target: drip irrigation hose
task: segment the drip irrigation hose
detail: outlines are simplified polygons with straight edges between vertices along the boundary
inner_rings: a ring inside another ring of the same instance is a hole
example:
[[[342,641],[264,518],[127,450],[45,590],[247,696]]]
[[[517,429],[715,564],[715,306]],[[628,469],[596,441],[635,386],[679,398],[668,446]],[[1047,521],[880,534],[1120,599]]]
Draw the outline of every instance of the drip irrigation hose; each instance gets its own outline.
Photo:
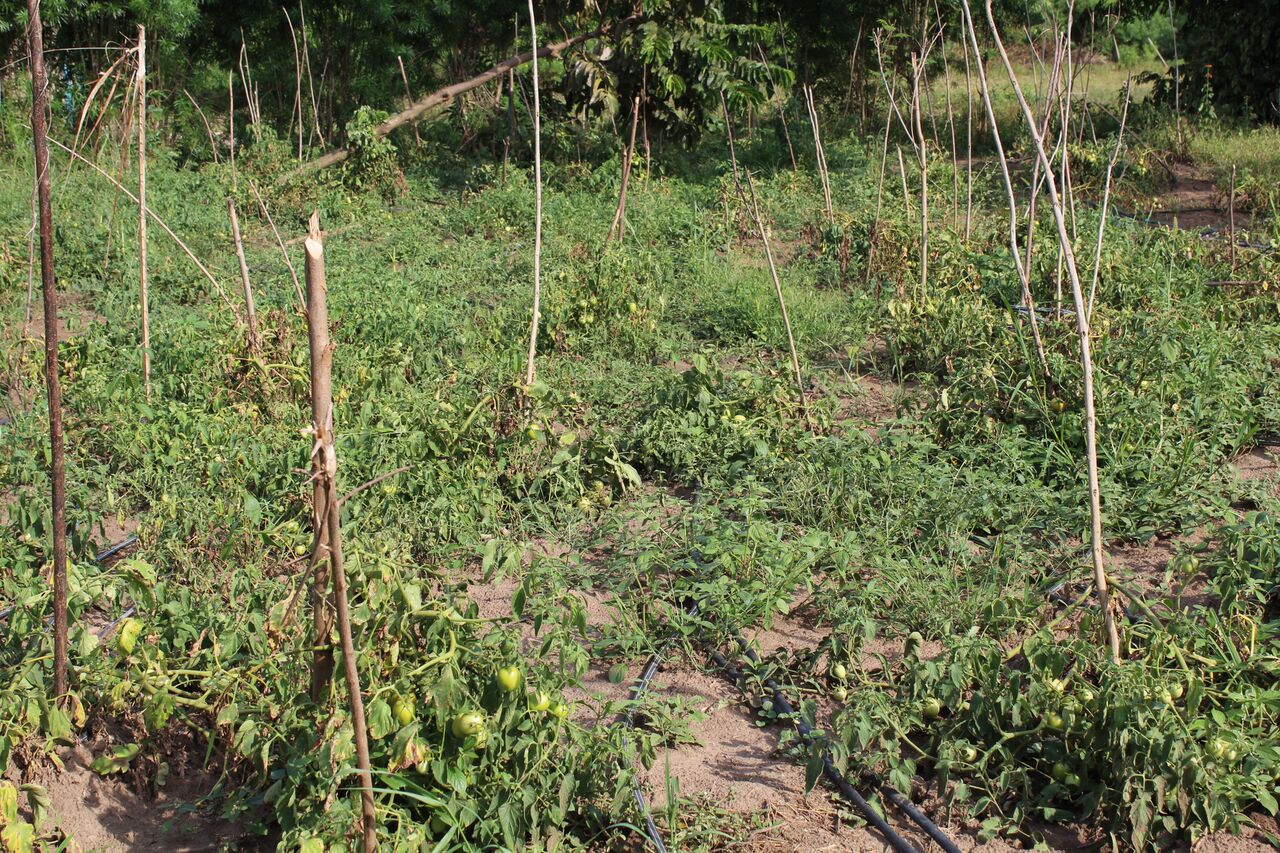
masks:
[[[130,535],[116,544],[112,545],[95,555],[94,561],[98,563],[102,563],[113,558],[123,551],[135,544],[138,540],[137,535]],[[11,605],[0,610],[0,621],[6,620],[13,611],[16,606]]]
[[[915,847],[892,828],[887,822],[858,792],[831,762],[829,754],[825,750],[822,758],[824,775],[842,796],[856,807],[885,838],[892,848],[900,853],[920,853]],[[773,701],[783,714],[790,716],[797,730],[805,738],[813,731],[808,725],[796,718],[794,709],[786,698],[770,681],[765,681],[773,693]],[[743,673],[737,669],[718,651],[713,648],[708,651],[712,661],[735,683],[743,679]]]
[[[883,794],[947,853],[960,853],[959,849],[950,838],[905,796],[889,785],[868,774],[867,781],[877,785]],[[764,683],[772,691],[775,704],[782,708],[784,714],[793,714],[794,710],[778,683],[772,679],[766,679]],[[737,639],[745,655],[753,664],[759,664],[759,658],[740,634]],[[797,729],[803,737],[810,738],[814,730],[796,717],[792,717]],[[828,768],[834,770],[828,756],[824,754],[824,771]],[[841,776],[844,786],[849,784]]]
[[[673,632],[662,645],[649,658],[640,676],[633,684],[629,692],[627,709],[620,716],[618,722],[627,732],[634,729],[635,704],[647,691],[653,679],[661,669],[665,655],[677,636]],[[668,853],[641,786],[637,781],[632,788],[632,797],[643,819],[646,833],[652,846],[657,853]],[[698,608],[694,602],[687,608],[686,613],[691,616],[696,615]]]

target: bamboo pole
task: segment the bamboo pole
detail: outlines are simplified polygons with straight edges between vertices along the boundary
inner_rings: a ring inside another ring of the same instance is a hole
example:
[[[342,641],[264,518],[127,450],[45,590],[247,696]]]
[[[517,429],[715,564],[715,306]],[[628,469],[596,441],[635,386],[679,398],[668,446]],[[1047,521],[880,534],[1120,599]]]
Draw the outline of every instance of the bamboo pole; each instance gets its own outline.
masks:
[[[633,113],[630,131],[630,141],[624,152],[619,200],[616,208],[615,215],[605,242],[606,247],[616,237],[621,241],[625,227],[625,213],[628,185],[633,162],[640,107],[640,97],[636,96],[633,101]]]
[[[1233,163],[1231,170],[1229,193],[1229,221],[1230,265],[1232,277],[1236,271],[1236,243],[1235,212],[1236,182],[1236,167]]]
[[[533,385],[536,374],[536,354],[540,315],[541,278],[542,224],[543,209],[542,192],[541,144],[541,128],[538,59],[540,51],[534,50],[532,54],[533,100],[535,179],[535,211],[534,280],[531,325],[525,380],[526,390]],[[528,8],[531,30],[531,43],[537,45],[537,32],[533,0],[528,0]]]
[[[300,163],[303,159],[303,111],[301,91],[302,66],[297,36],[290,16],[287,9],[282,6],[281,10],[286,18],[291,37],[295,62],[295,95],[290,117],[289,128],[285,138],[288,139],[292,132],[294,119],[296,114],[298,125],[298,134],[297,155]]]
[[[925,56],[913,54],[912,58],[913,72],[913,88],[912,109],[914,125],[917,137],[916,151],[919,165],[921,181],[920,211],[921,223],[920,270],[919,284],[921,295],[927,294],[928,274],[928,245],[929,223],[928,196],[928,158],[927,143],[922,126],[921,78],[924,73]]]
[[[1090,321],[1091,320],[1096,290],[1100,274],[1103,239],[1108,212],[1108,208],[1114,168],[1121,152],[1130,99],[1131,88],[1127,80],[1125,88],[1125,98],[1115,147],[1108,163],[1104,184],[1104,191],[1100,211],[1100,218],[1094,254],[1092,274],[1087,303]]]
[[[368,853],[377,849],[376,821],[366,723],[350,618],[340,528],[339,504],[336,487],[337,458],[335,447],[332,389],[332,357],[335,346],[328,333],[327,288],[318,213],[312,213],[305,243],[308,305],[307,312],[311,366],[313,447],[312,451],[315,542],[313,550],[313,612],[316,631],[312,675],[312,699],[318,703],[324,700],[334,661],[329,643],[332,626],[327,609],[330,580],[349,699],[360,780],[364,850]]]
[[[413,103],[413,97],[402,58],[398,53],[397,61],[406,96],[406,106]],[[415,142],[417,146],[421,146],[422,142],[417,124],[415,122],[413,126]]]
[[[58,302],[53,257],[53,238],[46,112],[48,108],[49,88],[44,61],[42,24],[39,11],[40,0],[28,0],[28,33],[33,91],[32,106],[32,135],[37,184],[41,274],[44,314],[45,364],[50,436],[51,481],[54,636],[54,692],[57,698],[68,692],[67,656],[68,646],[66,507],[66,492],[61,393],[59,373]]]
[[[259,352],[261,344],[257,322],[255,306],[246,259],[244,251],[239,223],[233,198],[228,196],[227,203],[235,251],[241,275],[242,292],[245,304],[246,321],[248,332],[248,343],[250,351],[255,354]]]
[[[813,426],[809,416],[806,395],[795,342],[787,308],[769,238],[761,216],[753,183],[749,170],[743,171],[750,194],[750,203],[754,219],[764,247],[772,280],[779,303],[781,315],[788,343],[789,351],[802,414],[811,431]]]
[[[1029,322],[1042,373],[1047,383],[1052,381],[1030,286],[1030,271],[1022,262],[1017,243],[1018,233],[1018,222],[1016,196],[990,93],[989,86],[968,3],[964,0],[962,9],[982,98],[990,126],[1003,181],[1006,191],[1006,201],[1010,212],[1009,239],[1011,253],[1022,288],[1022,300],[1027,309]]]
[[[73,158],[87,165],[115,186],[125,196],[140,207],[178,246],[182,250],[214,287],[216,293],[234,310],[234,305],[214,276],[194,253],[153,210],[141,203],[139,198],[127,189],[116,179],[96,164],[54,139],[50,139],[53,145],[61,149]]]
[[[1091,546],[1095,590],[1098,596],[1113,662],[1118,664],[1121,659],[1119,638],[1109,591],[1104,558],[1100,488],[1097,457],[1097,419],[1094,392],[1089,321],[1065,213],[1042,137],[1037,128],[1035,119],[1025,98],[996,26],[991,0],[986,0],[985,8],[988,25],[992,33],[994,43],[1025,119],[1037,155],[1046,173],[1046,185],[1070,281],[1076,316],[1082,366],[1086,436],[1086,459],[1089,487]],[[962,0],[967,9],[968,0]]]
[[[721,91],[720,96],[722,107],[722,113],[725,123],[728,146],[731,158],[731,165],[735,186],[740,199],[746,201],[746,196],[741,183],[736,152],[735,140],[730,117],[727,107],[727,100]]]
[[[234,110],[234,89],[233,82],[234,76],[233,72],[228,71],[228,80],[229,105],[228,110],[228,135],[229,159],[231,168],[233,191],[237,188],[237,174],[235,160]]]
[[[138,132],[138,167],[139,245],[142,357],[145,398],[150,401],[151,395],[151,367],[148,274],[148,246],[146,200],[146,151],[147,131],[146,108],[146,41],[145,28],[139,24],[137,50]]]
[[[966,208],[964,236],[966,244],[970,240],[972,232],[973,167],[973,150],[972,146],[973,138],[973,102],[971,70],[969,48],[966,42],[964,49],[965,67],[966,103]]]
[[[821,140],[818,117],[812,87],[805,85],[803,89],[808,114],[812,129],[815,148],[816,163],[824,200],[824,206],[828,220],[831,225],[835,223],[831,193],[829,183],[824,150]]]

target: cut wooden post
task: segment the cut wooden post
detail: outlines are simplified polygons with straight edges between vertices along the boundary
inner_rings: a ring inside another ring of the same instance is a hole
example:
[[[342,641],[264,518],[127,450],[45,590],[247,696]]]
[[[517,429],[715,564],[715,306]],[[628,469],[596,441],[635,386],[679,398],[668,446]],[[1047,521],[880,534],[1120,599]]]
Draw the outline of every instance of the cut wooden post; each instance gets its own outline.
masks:
[[[327,314],[327,285],[321,237],[319,233],[318,214],[313,213],[310,223],[310,233],[305,244],[305,273],[307,293],[307,318],[310,354],[311,399],[314,447],[312,451],[313,485],[313,550],[311,562],[313,578],[311,595],[315,646],[311,674],[311,700],[318,704],[324,701],[334,666],[334,656],[330,641],[332,622],[328,592],[330,574],[327,537],[328,499],[324,467],[326,460],[324,449],[326,432],[332,416],[331,368],[333,347],[329,336]]]
[[[630,132],[630,138],[628,146],[624,150],[619,201],[617,205],[613,222],[605,242],[606,247],[616,236],[621,242],[625,225],[625,211],[628,185],[633,161],[640,106],[640,99],[637,95],[633,101],[633,114]]]
[[[146,144],[147,132],[146,109],[146,45],[145,28],[139,24],[137,40],[138,141],[138,174],[140,294],[141,310],[142,360],[145,398],[149,401],[151,396],[150,375],[151,371],[148,277],[146,186]]]
[[[54,615],[54,691],[57,698],[66,695],[68,688],[67,662],[68,650],[67,562],[64,446],[58,350],[58,302],[53,262],[53,243],[46,114],[48,107],[49,88],[44,61],[42,25],[39,12],[40,0],[28,0],[28,33],[33,90],[32,109],[32,133],[37,186],[41,273],[44,312],[45,364],[50,436]]]
[[[377,848],[376,821],[366,723],[356,655],[351,627],[340,528],[340,515],[336,484],[337,459],[335,446],[331,367],[334,345],[328,334],[327,285],[324,269],[323,248],[317,213],[312,214],[306,241],[308,300],[307,316],[311,354],[313,437],[312,459],[315,506],[315,544],[312,559],[314,573],[313,600],[317,616],[315,644],[318,650],[328,645],[331,626],[327,611],[327,579],[332,579],[332,596],[335,609],[346,685],[348,690],[361,787],[362,819],[365,852],[371,853]],[[327,649],[327,656],[321,660],[319,650],[313,665],[313,699],[323,702],[333,664],[332,651]]]
[[[534,279],[531,327],[525,379],[526,391],[533,385],[536,375],[536,352],[540,318],[542,226],[542,192],[540,103],[538,65],[539,51],[535,50],[532,55],[535,180],[535,210]],[[537,45],[537,34],[533,0],[528,0],[532,44]]]
[[[257,323],[254,298],[252,292],[248,268],[244,251],[238,219],[233,198],[228,197],[227,202],[235,250],[241,274],[242,291],[245,304],[246,318],[248,333],[248,344],[251,352],[257,354],[260,350],[260,340]]]

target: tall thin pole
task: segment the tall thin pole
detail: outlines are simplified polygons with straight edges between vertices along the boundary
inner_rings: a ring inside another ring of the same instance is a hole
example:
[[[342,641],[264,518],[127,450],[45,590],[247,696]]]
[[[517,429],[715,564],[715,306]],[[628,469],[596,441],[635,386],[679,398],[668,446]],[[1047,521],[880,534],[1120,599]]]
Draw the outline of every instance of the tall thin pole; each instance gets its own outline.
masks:
[[[258,353],[260,349],[260,340],[257,322],[255,304],[236,210],[233,198],[228,196],[227,203],[235,251],[241,275],[242,293],[245,302],[246,320],[248,331],[248,342],[251,352]]]
[[[531,326],[526,373],[526,386],[532,386],[536,373],[535,361],[540,317],[542,226],[542,180],[540,140],[541,134],[537,39],[536,24],[533,0],[528,0],[531,34],[531,43],[534,47],[532,60],[535,175],[535,236],[534,259],[534,282]]]
[[[340,530],[339,507],[336,486],[337,461],[332,398],[332,354],[335,346],[329,335],[327,309],[327,283],[324,271],[323,246],[317,213],[313,213],[305,243],[308,292],[307,318],[311,351],[313,434],[312,465],[316,493],[314,566],[328,565],[329,571],[324,573],[332,580],[332,597],[335,608],[346,684],[348,689],[361,790],[363,836],[365,853],[377,850],[376,819],[366,722],[350,618]],[[325,682],[317,685],[313,668],[313,694],[323,698],[333,661],[331,655],[326,662]],[[317,649],[329,642],[327,612],[323,634],[315,637]],[[320,587],[316,613],[326,611],[325,589]]]
[[[146,184],[146,143],[147,133],[146,110],[146,45],[145,28],[139,24],[137,39],[138,142],[139,249],[142,357],[145,398],[150,401],[151,396],[151,364],[148,277],[148,254]]]
[[[39,12],[40,0],[28,0],[30,57],[33,86],[32,115],[32,132],[37,184],[41,271],[44,312],[45,364],[50,434],[54,607],[54,693],[60,697],[68,691],[67,661],[68,639],[67,584],[67,563],[64,448],[58,358],[58,302],[53,262],[53,245],[46,114],[49,94],[43,55],[42,25]]]
[[[1103,617],[1113,662],[1120,663],[1121,658],[1119,637],[1114,618],[1104,561],[1100,487],[1097,457],[1096,425],[1097,420],[1094,396],[1089,320],[1063,205],[1042,136],[1021,88],[996,26],[991,0],[985,0],[986,17],[992,33],[994,43],[1024,117],[1037,156],[1045,173],[1046,185],[1062,251],[1070,280],[1080,341],[1086,441],[1086,460],[1090,500],[1091,544],[1095,591]]]

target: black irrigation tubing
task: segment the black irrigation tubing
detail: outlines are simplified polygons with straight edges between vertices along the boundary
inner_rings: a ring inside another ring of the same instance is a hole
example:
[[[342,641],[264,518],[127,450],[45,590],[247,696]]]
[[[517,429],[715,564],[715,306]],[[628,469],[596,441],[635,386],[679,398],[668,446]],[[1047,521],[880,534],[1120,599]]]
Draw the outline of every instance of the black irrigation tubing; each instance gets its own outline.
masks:
[[[676,638],[673,633],[661,647],[650,656],[639,678],[632,686],[629,692],[627,709],[621,716],[619,722],[628,732],[634,728],[635,703],[644,695],[653,679],[660,670],[667,650]],[[643,819],[646,833],[650,842],[657,853],[667,853],[667,849],[641,786],[638,781],[632,786],[632,796]],[[694,604],[689,611],[691,615],[697,612]]]
[[[131,535],[115,544],[110,546],[97,554],[94,559],[95,562],[101,563],[111,559],[123,551],[135,544],[138,540],[137,535]],[[0,621],[7,619],[16,607],[12,605],[0,610]]]
[[[823,750],[823,774],[842,796],[857,808],[884,837],[892,848],[902,853],[920,853],[910,842],[894,830],[832,763],[829,753]],[[946,853],[959,853],[959,847],[907,798],[887,784],[877,783],[884,796],[927,834]],[[647,690],[653,679],[660,670],[667,650],[677,637],[674,633],[650,657],[638,680],[633,684],[629,696],[629,705],[619,722],[630,730],[634,724],[634,704]],[[767,678],[765,685],[771,690],[774,703],[793,723],[800,735],[806,739],[814,737],[813,729],[802,721],[776,681]],[[666,853],[666,847],[641,788],[638,784],[633,787],[633,797],[642,815],[650,842],[658,853]],[[717,649],[711,648],[707,650],[713,662],[736,684],[743,679],[743,675]],[[747,657],[754,663],[759,663],[759,659],[739,634],[738,641]],[[685,611],[690,615],[696,615],[699,606],[692,602]]]
[[[959,849],[950,838],[906,797],[886,783],[878,782],[878,786],[883,794],[947,853],[960,853]],[[772,691],[774,703],[782,709],[784,714],[790,715],[797,729],[803,737],[810,738],[814,731],[805,723],[799,719],[789,701],[776,681],[772,679],[765,679],[765,685]],[[740,634],[737,639],[745,655],[753,664],[759,664],[759,658]],[[824,771],[829,773],[834,770],[828,755],[824,754]],[[841,782],[837,787],[846,786],[852,790],[852,786],[841,775]]]
[[[855,806],[885,838],[889,846],[900,853],[919,853],[916,847],[893,829],[887,822],[848,781],[832,762],[825,749],[822,758],[824,775],[843,797]],[[775,706],[791,719],[796,729],[804,737],[808,737],[813,730],[799,719],[789,702],[770,680],[765,683],[772,689]],[[744,679],[743,673],[735,668],[721,653],[713,648],[708,651],[712,661],[730,678],[736,683]]]

